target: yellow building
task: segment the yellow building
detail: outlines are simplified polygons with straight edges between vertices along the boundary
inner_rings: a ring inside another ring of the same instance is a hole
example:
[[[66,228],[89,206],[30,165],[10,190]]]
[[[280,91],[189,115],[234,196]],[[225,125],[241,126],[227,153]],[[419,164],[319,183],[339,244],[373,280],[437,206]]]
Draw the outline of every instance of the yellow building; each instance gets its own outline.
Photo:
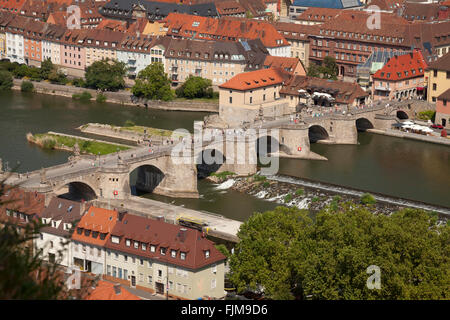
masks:
[[[425,80],[427,85],[427,98],[428,102],[436,102],[438,97],[443,93],[450,88],[450,52],[445,55],[434,62],[430,64],[426,70],[425,76]]]

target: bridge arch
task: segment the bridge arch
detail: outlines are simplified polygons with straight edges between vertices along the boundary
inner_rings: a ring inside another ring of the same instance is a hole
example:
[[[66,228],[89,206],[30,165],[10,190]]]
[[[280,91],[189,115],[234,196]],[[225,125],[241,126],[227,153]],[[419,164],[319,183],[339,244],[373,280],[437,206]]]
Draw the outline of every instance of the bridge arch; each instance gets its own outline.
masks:
[[[356,127],[359,132],[363,132],[367,130],[368,129],[373,129],[374,127],[374,126],[371,121],[366,118],[362,117],[363,118],[358,118],[356,121]]]
[[[80,181],[74,180],[75,181],[66,182],[55,188],[54,191],[60,197],[76,201],[82,201],[80,200],[90,201],[96,199],[98,196],[95,187],[88,182],[84,181]],[[66,187],[66,190],[62,189]],[[61,193],[62,190],[65,193]]]
[[[220,150],[213,148],[206,148],[197,154],[196,157],[197,177],[200,179],[206,178],[211,174],[218,171],[226,161],[226,157]]]
[[[159,168],[153,164],[143,164],[133,168],[129,174],[129,181],[130,191],[132,195],[137,195],[141,193],[152,193],[158,186],[164,180],[165,176],[164,172]]]
[[[397,110],[396,113],[397,118],[399,118],[401,120],[409,119],[409,117],[407,113],[405,111],[401,110]]]
[[[309,127],[308,132],[309,139],[311,143],[314,143],[320,140],[325,140],[329,139],[329,135],[326,129],[323,127],[319,125],[313,125]]]

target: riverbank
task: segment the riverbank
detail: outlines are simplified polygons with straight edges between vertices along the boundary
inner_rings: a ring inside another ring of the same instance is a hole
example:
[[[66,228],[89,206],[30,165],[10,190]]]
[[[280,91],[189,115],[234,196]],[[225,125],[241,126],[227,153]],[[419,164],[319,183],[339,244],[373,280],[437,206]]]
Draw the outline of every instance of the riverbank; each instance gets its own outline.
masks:
[[[80,154],[103,155],[117,152],[117,150],[126,150],[131,148],[128,146],[121,144],[110,143],[105,141],[101,141],[93,139],[65,134],[61,134],[52,132],[42,134],[36,134],[28,133],[26,136],[27,141],[35,144],[44,149],[53,149],[74,152],[75,144],[78,144]]]
[[[126,90],[121,90],[117,92],[103,92],[102,94],[106,96],[106,101],[104,102],[130,106],[134,106],[145,107],[151,109],[174,111],[210,112],[212,113],[219,112],[219,107],[218,100],[209,102],[203,100],[199,101],[193,100],[191,101],[183,99],[171,101],[158,101],[138,99],[134,99],[130,92]],[[80,94],[86,91],[90,93],[92,97],[91,100],[95,101],[98,92],[96,90],[66,85],[53,84],[45,81],[38,82],[32,81],[34,88],[34,92],[42,94],[52,95],[70,98],[75,94]],[[21,90],[22,79],[14,79],[12,89],[19,91]]]
[[[447,138],[435,136],[427,136],[415,133],[403,132],[402,132],[398,130],[384,130],[372,129],[368,129],[367,132],[383,135],[394,137],[407,139],[420,141],[425,142],[438,144],[450,146],[450,138]]]
[[[294,179],[289,177],[282,177],[268,178],[263,176],[255,175],[255,176],[244,178],[231,178],[224,181],[216,188],[221,189],[230,189],[285,206],[311,210],[313,214],[318,212],[328,206],[336,206],[339,202],[351,201],[356,203],[360,203],[363,192],[347,192],[331,191],[332,188],[319,188],[285,181]],[[374,204],[368,204],[371,211],[375,214],[380,214],[389,215],[393,212],[406,207],[412,207],[424,209],[434,213],[444,223],[448,221],[450,215],[441,212],[440,208],[436,207],[432,210],[431,206],[427,206],[418,202],[416,204],[406,201],[397,201],[402,203],[395,203],[391,202],[379,195],[373,194],[376,200]],[[450,208],[441,208],[444,211],[450,213]]]

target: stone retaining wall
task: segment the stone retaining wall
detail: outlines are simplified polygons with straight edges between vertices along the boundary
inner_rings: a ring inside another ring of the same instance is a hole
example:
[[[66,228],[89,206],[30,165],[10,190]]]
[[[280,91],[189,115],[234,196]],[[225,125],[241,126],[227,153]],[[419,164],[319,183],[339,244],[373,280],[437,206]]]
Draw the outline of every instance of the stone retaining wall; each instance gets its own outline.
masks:
[[[167,102],[163,101],[151,101],[140,99],[132,99],[131,92],[124,90],[116,92],[106,92],[102,93],[107,97],[107,102],[125,105],[145,107],[145,103],[148,108],[155,109],[179,111],[219,112],[219,107],[218,103],[211,102],[185,101],[171,101]],[[81,88],[73,86],[53,84],[44,81],[38,82],[33,82],[35,92],[45,94],[61,96],[71,98],[73,94],[79,94],[85,91],[89,92],[92,96],[91,100],[95,100],[97,96],[97,91],[92,89]],[[21,90],[21,84],[23,80],[19,79],[14,79],[14,85],[12,89],[17,90]]]

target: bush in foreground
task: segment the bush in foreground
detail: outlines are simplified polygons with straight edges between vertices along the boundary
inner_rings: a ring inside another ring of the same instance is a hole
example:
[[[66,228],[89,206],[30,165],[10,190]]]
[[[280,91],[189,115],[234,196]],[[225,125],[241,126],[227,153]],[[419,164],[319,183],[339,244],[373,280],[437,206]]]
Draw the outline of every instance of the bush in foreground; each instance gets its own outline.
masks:
[[[32,82],[28,81],[23,81],[21,85],[21,91],[24,92],[33,92],[34,88],[34,86]]]

